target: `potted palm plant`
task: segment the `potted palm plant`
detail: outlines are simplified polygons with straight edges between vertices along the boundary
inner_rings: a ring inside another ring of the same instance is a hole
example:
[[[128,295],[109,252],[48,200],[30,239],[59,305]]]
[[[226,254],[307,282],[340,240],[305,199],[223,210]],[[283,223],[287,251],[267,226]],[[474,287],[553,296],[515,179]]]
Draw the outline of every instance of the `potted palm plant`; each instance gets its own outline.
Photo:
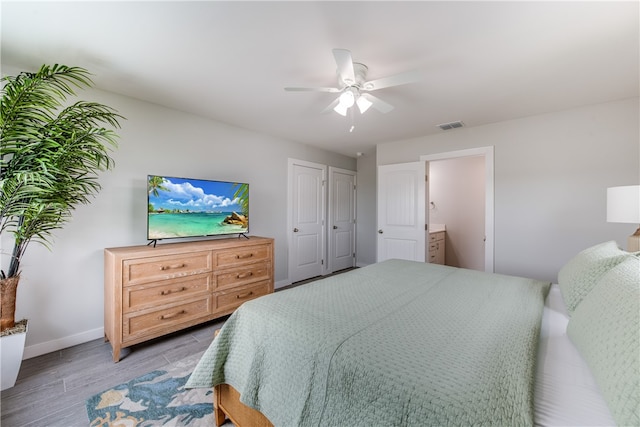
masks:
[[[119,128],[119,119],[123,118],[115,110],[100,103],[80,101],[65,106],[68,96],[75,96],[74,88],[84,88],[93,86],[88,70],[60,65],[43,65],[37,73],[26,72],[2,78],[2,95],[0,107],[0,237],[6,243],[11,235],[10,252],[3,249],[2,258],[9,263],[0,269],[0,340],[26,333],[26,321],[15,322],[16,294],[21,275],[20,264],[29,242],[38,242],[50,249],[53,237],[52,232],[64,226],[76,205],[89,203],[89,197],[99,192],[98,173],[112,168],[114,163],[108,152],[117,146],[115,132],[102,125]],[[18,344],[2,342],[0,346],[2,369],[2,389],[12,387],[15,382],[22,357],[22,348],[14,349]],[[9,371],[9,362],[4,359],[11,354],[19,356],[15,373]]]

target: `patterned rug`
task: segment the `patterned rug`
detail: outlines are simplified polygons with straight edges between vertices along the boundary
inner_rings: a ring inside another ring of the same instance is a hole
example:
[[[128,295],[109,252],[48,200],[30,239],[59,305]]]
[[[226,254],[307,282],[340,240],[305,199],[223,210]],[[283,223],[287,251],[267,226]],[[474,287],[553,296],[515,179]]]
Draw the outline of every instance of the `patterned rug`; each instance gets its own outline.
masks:
[[[213,395],[211,389],[193,389],[185,390],[184,386],[201,355],[199,353],[134,379],[93,396],[86,401],[86,406],[90,427],[134,427],[153,426],[198,427],[215,425],[213,413]]]

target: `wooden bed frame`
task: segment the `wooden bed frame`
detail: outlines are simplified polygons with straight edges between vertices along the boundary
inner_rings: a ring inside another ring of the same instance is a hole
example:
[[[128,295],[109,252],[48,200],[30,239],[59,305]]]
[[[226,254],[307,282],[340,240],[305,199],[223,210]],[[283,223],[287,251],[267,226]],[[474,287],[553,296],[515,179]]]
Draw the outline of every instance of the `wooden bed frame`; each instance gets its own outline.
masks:
[[[215,421],[216,426],[219,427],[228,419],[237,427],[273,427],[273,425],[263,414],[256,410],[247,406],[240,402],[240,393],[231,386],[227,384],[221,384],[214,387],[214,397],[213,401]],[[220,329],[214,330],[214,339],[219,335]]]
[[[215,425],[219,427],[223,424],[227,418],[237,427],[273,427],[273,424],[260,412],[247,406],[240,402],[240,394],[231,386],[227,384],[221,384],[214,387],[214,405]]]

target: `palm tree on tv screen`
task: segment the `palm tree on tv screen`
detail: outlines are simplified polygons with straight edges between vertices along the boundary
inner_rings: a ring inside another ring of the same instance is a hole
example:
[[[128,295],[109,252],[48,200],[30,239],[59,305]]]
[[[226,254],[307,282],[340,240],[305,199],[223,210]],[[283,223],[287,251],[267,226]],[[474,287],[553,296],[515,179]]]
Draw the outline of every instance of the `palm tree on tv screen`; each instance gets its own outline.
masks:
[[[159,195],[158,190],[167,191],[168,189],[162,185],[166,179],[160,176],[150,176],[148,182],[148,190],[153,196],[158,197]]]
[[[239,199],[241,208],[242,210],[242,214],[246,217],[248,217],[249,211],[249,203],[248,199],[249,193],[249,188],[248,184],[236,184],[237,188],[233,196],[235,200],[235,198]]]

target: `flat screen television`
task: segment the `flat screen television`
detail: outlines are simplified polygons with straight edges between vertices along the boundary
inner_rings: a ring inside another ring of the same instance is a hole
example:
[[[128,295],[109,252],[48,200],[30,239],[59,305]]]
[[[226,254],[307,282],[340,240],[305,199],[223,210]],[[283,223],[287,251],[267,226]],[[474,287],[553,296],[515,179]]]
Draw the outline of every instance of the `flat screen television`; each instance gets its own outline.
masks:
[[[154,175],[147,175],[148,210],[147,221],[147,239],[153,241],[163,239],[198,237],[249,233],[249,185],[245,183]]]

